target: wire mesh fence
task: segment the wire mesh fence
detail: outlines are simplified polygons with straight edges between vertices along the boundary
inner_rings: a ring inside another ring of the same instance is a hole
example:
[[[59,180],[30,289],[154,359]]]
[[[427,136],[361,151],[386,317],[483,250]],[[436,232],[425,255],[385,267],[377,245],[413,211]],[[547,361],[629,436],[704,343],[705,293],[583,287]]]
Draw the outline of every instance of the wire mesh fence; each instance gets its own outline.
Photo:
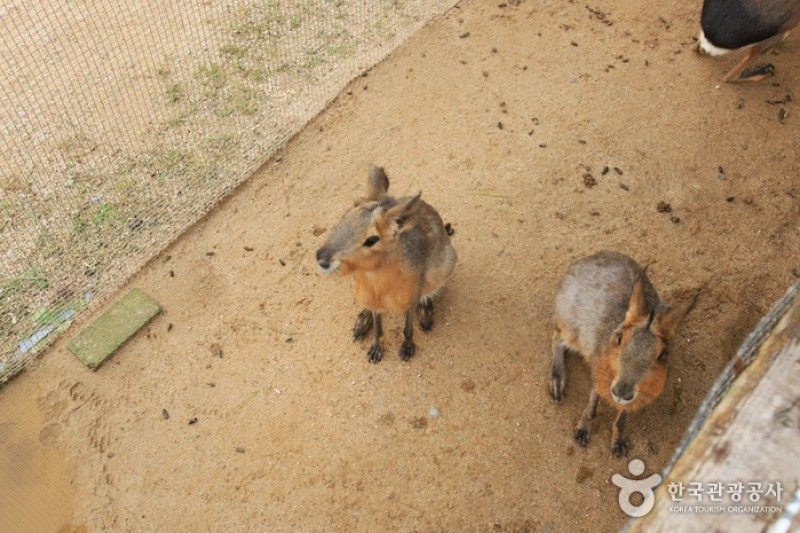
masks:
[[[100,301],[245,178],[330,101],[353,78],[379,61],[425,22],[455,4],[454,0],[328,0],[202,1],[90,0],[26,2],[0,2],[0,385],[17,373],[84,310]]]

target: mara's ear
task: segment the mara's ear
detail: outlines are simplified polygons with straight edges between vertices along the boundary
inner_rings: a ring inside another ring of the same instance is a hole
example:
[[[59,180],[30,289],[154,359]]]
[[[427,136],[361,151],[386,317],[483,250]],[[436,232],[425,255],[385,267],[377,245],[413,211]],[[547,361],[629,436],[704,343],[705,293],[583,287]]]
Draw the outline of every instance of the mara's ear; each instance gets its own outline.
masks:
[[[645,274],[643,271],[634,285],[625,319],[625,324],[633,326],[641,327],[645,326],[650,321],[651,309],[647,302],[643,283]]]
[[[674,335],[679,325],[687,314],[692,310],[696,303],[700,291],[697,291],[689,302],[679,306],[669,308],[656,316],[651,326],[652,332],[666,341]]]
[[[396,235],[411,230],[416,226],[417,220],[417,216],[421,194],[420,193],[412,197],[401,198],[398,204],[388,209],[383,215],[388,224],[391,232]]]
[[[370,169],[367,185],[367,200],[380,201],[386,197],[389,185],[389,181],[383,168],[378,166],[372,165]]]

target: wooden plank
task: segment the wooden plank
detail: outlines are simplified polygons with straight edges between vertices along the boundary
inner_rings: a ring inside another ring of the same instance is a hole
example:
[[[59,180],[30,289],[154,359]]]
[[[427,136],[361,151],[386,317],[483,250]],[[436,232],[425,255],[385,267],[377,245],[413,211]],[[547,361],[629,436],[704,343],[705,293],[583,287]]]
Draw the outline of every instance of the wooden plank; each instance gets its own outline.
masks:
[[[735,381],[726,394],[716,394],[720,399],[708,417],[701,416],[703,423],[656,492],[654,508],[648,515],[629,524],[629,531],[698,531],[747,531],[760,532],[776,522],[787,510],[800,481],[800,301],[796,285],[788,307],[768,334],[758,339],[759,346],[752,363]],[[684,493],[682,501],[669,493],[669,488],[689,487],[692,482],[701,489],[703,499]],[[717,482],[722,482],[724,488],[721,502],[709,501],[708,487]],[[731,499],[730,483],[743,483],[742,500],[738,502]],[[750,482],[763,483],[758,501],[751,501],[748,491]],[[782,488],[780,498],[763,495],[769,483]],[[742,512],[742,507],[761,507],[757,512]],[[796,516],[788,521],[798,523]]]

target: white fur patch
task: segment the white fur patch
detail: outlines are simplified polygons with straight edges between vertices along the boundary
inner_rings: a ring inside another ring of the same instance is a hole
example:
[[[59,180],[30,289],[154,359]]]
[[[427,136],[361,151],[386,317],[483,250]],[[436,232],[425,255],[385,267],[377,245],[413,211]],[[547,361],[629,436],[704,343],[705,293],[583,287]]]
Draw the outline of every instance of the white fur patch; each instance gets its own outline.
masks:
[[[699,48],[705,53],[711,56],[719,56],[730,52],[732,50],[717,47],[710,43],[703,33],[702,29],[698,38],[699,43]]]
[[[339,260],[335,260],[335,261],[331,263],[329,267],[327,269],[323,268],[320,264],[320,269],[323,273],[328,274],[332,274],[339,270],[341,266],[341,262]]]

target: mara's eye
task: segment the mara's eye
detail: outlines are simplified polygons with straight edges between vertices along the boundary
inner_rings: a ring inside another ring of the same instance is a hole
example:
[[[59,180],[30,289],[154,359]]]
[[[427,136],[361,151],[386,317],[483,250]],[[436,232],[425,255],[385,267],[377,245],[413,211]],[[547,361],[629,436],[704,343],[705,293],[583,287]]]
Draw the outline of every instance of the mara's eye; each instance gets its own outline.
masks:
[[[668,349],[665,348],[658,356],[657,359],[662,361],[667,359],[669,355]]]
[[[380,239],[380,237],[376,235],[373,235],[368,238],[364,241],[363,246],[367,247],[371,247],[377,243]]]
[[[623,338],[623,333],[621,332],[617,332],[615,335],[615,341],[618,346],[621,345]]]

